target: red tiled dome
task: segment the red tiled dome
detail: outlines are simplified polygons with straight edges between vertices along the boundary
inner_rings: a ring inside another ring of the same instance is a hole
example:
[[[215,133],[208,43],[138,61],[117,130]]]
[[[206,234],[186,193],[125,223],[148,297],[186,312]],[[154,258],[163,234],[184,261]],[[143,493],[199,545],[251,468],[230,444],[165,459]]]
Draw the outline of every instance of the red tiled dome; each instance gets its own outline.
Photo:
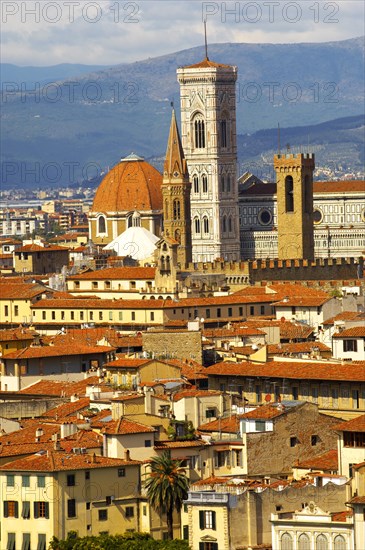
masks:
[[[131,155],[112,168],[104,178],[96,192],[92,208],[92,212],[113,212],[137,210],[139,211],[162,210],[162,194],[161,190],[162,176],[155,168],[141,158],[134,155]]]

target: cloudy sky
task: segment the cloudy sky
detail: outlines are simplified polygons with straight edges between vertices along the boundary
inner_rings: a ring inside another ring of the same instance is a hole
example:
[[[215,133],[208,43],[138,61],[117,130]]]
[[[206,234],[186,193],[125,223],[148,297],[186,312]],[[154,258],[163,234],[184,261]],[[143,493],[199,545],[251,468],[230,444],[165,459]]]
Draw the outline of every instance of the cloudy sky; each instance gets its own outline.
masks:
[[[37,0],[1,0],[2,49],[1,62],[22,65],[46,66],[61,63],[75,63],[109,65],[139,60],[197,46],[203,43],[203,19],[207,20],[209,42],[283,43],[336,41],[364,35],[364,0],[304,0],[290,1],[268,0],[246,1],[152,0],[125,1],[121,0]]]

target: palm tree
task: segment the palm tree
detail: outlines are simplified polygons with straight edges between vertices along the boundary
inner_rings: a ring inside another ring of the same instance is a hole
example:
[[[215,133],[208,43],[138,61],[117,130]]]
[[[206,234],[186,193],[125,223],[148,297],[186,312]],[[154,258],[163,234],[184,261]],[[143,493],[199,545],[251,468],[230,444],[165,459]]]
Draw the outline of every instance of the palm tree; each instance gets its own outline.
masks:
[[[151,459],[150,466],[150,471],[145,474],[149,476],[145,483],[145,486],[150,503],[157,512],[166,513],[168,532],[168,539],[173,540],[173,512],[175,508],[179,513],[183,502],[187,497],[189,485],[189,481],[184,471],[181,467],[181,461],[171,459],[170,451],[164,451],[162,455]]]

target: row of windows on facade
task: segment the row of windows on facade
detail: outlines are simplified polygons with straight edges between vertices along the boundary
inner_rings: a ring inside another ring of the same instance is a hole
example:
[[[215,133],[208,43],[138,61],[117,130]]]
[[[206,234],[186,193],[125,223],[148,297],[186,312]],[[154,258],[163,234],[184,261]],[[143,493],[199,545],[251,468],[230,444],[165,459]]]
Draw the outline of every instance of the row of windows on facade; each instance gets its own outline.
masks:
[[[47,545],[46,542],[46,534],[37,534],[37,546],[31,545],[31,533],[26,533],[18,534],[18,535],[21,540],[21,546],[16,544],[17,540],[17,534],[15,533],[8,533],[7,540],[6,550],[46,550]]]
[[[96,312],[92,311],[85,312],[83,311],[79,311],[79,319],[77,320],[83,321],[87,319],[90,321],[96,320]],[[98,314],[98,320],[102,321],[107,320],[114,321],[114,311],[108,311],[108,320],[103,316],[107,312],[99,311]],[[261,315],[267,314],[267,309],[273,312],[271,306],[260,305],[259,310]],[[249,306],[249,315],[253,316],[258,312],[258,308],[254,306]],[[212,311],[210,307],[205,310],[205,318],[211,318]],[[227,317],[233,317],[233,307],[227,307]],[[193,315],[189,312],[189,318],[199,316],[199,309],[194,309]],[[244,316],[244,310],[243,306],[238,306],[238,316]],[[219,319],[222,315],[222,308],[216,308],[215,313]],[[76,320],[76,311],[70,311],[70,320]],[[66,312],[61,310],[60,313],[60,320],[66,320]],[[42,320],[46,321],[48,316],[46,310],[42,310]],[[118,318],[121,322],[123,319],[123,311],[118,311]],[[56,311],[51,311],[51,320],[56,320]],[[131,311],[131,319],[132,321],[136,320],[136,312]],[[154,312],[150,312],[150,320],[155,320]],[[173,315],[177,315],[177,309],[173,309]],[[184,309],[182,308],[180,313],[184,313]],[[37,314],[33,311],[33,315]],[[154,297],[150,298],[154,300]]]
[[[339,398],[341,401],[341,407],[356,409],[361,408],[361,398],[365,403],[365,391],[362,392],[357,389],[352,390],[350,403],[350,393],[348,388],[341,387],[341,397],[339,392],[339,388],[331,388],[330,392],[328,386],[323,386],[320,388],[317,386],[310,387],[306,385],[289,387],[284,382],[280,386],[274,382],[265,382],[261,385],[257,385],[253,386],[249,380],[246,388],[241,384],[235,384],[231,383],[228,385],[222,382],[219,386],[220,391],[226,391],[228,386],[230,391],[236,391],[239,393],[247,392],[256,395],[256,402],[261,403],[267,394],[274,394],[277,400],[280,396],[286,395],[293,400],[299,400],[310,401],[317,404],[320,399],[322,408],[340,408]],[[355,431],[353,434],[349,434],[346,440],[345,446],[365,446],[365,434],[359,436]],[[270,386],[274,384],[274,391]]]
[[[330,542],[329,537],[323,534],[317,535],[315,539],[315,547],[314,549],[309,535],[305,533],[300,533],[296,541],[296,545],[294,547],[294,535],[286,532],[281,535],[280,540],[280,550],[294,550],[295,547],[298,550],[329,550],[330,546]],[[334,535],[333,538],[331,548],[334,550],[348,550],[345,537],[342,535]]]

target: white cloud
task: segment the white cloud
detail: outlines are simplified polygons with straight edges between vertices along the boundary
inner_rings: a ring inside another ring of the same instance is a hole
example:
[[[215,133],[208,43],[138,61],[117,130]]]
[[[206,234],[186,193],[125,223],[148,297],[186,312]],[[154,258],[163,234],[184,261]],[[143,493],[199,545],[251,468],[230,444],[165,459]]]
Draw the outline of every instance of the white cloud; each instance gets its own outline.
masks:
[[[77,63],[110,65],[142,59],[185,49],[203,44],[203,14],[207,17],[209,43],[221,42],[278,43],[335,41],[363,35],[364,3],[356,0],[316,1],[309,0],[285,1],[271,0],[211,2],[194,0],[138,0],[134,1],[114,0],[67,0],[47,1],[19,0],[13,1],[1,0],[2,40],[2,54],[1,61],[21,65],[51,65],[59,63]]]

